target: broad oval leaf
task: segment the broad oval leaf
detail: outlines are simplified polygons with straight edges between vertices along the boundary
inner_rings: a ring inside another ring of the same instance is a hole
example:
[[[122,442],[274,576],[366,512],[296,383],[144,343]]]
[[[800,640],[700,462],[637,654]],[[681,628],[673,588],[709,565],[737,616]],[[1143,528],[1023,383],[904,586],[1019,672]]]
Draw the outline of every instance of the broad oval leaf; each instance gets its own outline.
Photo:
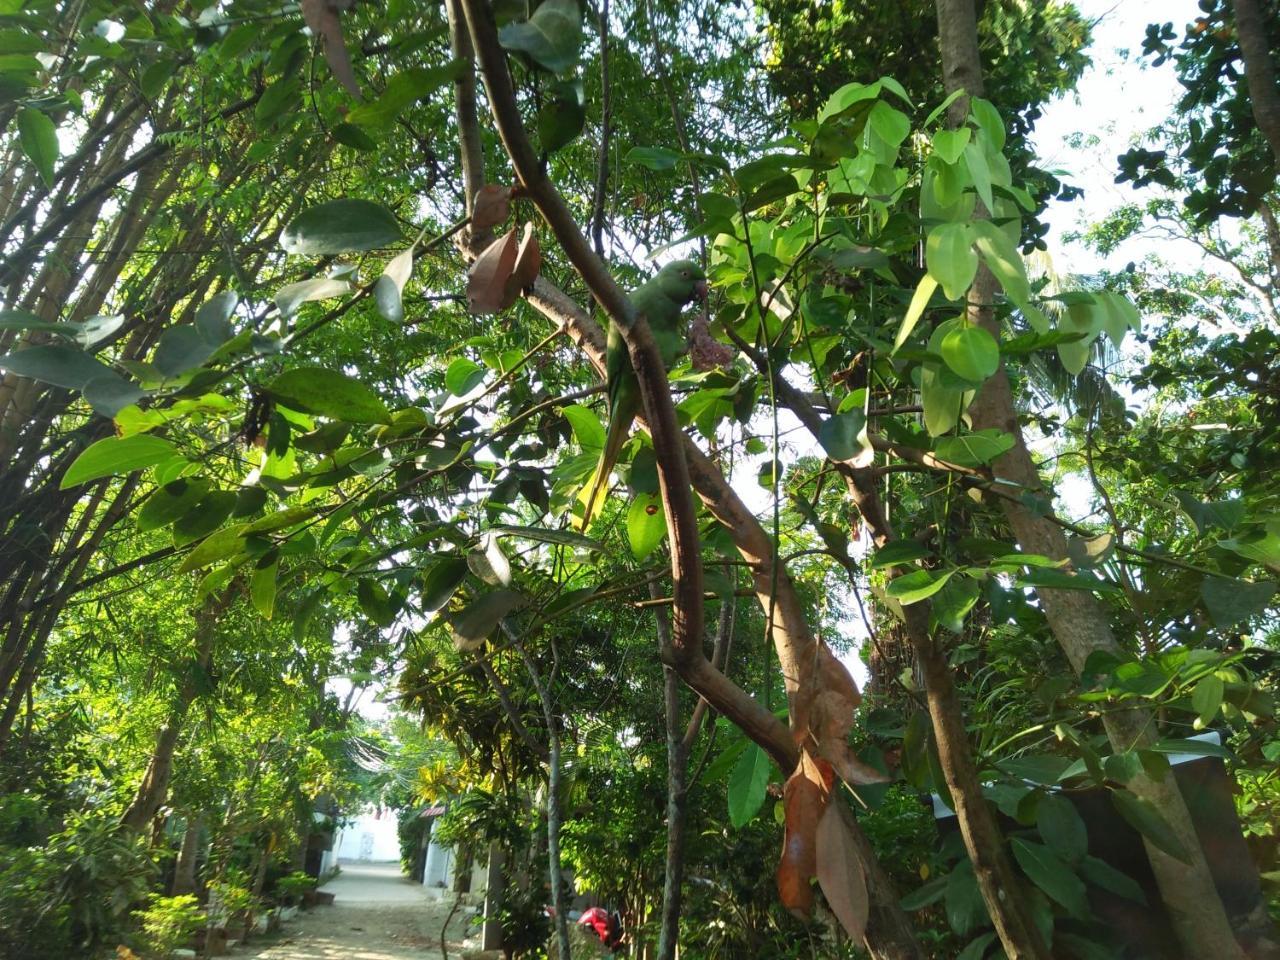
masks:
[[[905,606],[928,598],[940,590],[955,571],[951,570],[943,571],[917,570],[894,578],[887,586],[885,593]]]
[[[400,225],[391,211],[379,204],[363,199],[345,198],[326,202],[303,211],[286,226],[281,236],[281,245],[289,253],[312,256],[320,256],[369,250],[390,245],[402,239]]]
[[[210,481],[203,478],[191,478],[172,481],[156,490],[143,504],[135,518],[137,529],[142,532],[164,526],[177,520],[196,506],[210,488]]]
[[[60,489],[67,489],[89,481],[108,476],[126,474],[136,470],[151,466],[177,456],[177,448],[167,440],[146,434],[140,434],[129,437],[110,437],[100,440],[86,448],[69,466],[60,483]]]
[[[1190,857],[1185,847],[1173,828],[1150,802],[1124,790],[1111,790],[1111,796],[1114,807],[1126,821],[1156,847],[1171,856],[1185,863],[1190,863]]]
[[[1037,829],[1044,841],[1056,854],[1069,863],[1079,863],[1088,851],[1088,839],[1086,825],[1074,806],[1065,796],[1052,794],[1041,798],[1036,810],[1036,823]]]
[[[974,383],[980,383],[996,372],[1000,361],[999,346],[988,331],[973,323],[962,322],[949,331],[942,339],[940,352],[945,363],[960,377]]]
[[[626,525],[628,539],[634,558],[643,561],[662,542],[667,532],[664,508],[660,498],[654,494],[640,494],[632,502],[628,511]]]
[[[167,378],[173,378],[201,365],[213,354],[216,346],[205,339],[193,325],[183,324],[166,329],[161,336],[151,361],[152,366]]]
[[[908,563],[932,555],[932,551],[919,541],[908,539],[903,539],[890,542],[876,551],[870,563],[870,569],[876,569]]]
[[[766,797],[770,762],[764,751],[757,744],[751,743],[739,758],[730,775],[728,786],[728,806],[731,824],[739,829],[756,816]]]
[[[465,579],[469,570],[466,559],[455,556],[445,556],[440,558],[428,568],[423,577],[420,605],[425,612],[434,612],[444,607]]]
[[[527,603],[526,598],[518,592],[508,589],[500,589],[480,596],[450,620],[450,628],[457,648],[465,652],[479,647],[493,632],[504,617]]]
[[[266,388],[269,393],[287,406],[300,411],[358,423],[390,423],[390,413],[375,392],[360,382],[339,372],[319,367],[301,367],[286,371],[275,378]]]
[[[960,466],[975,467],[989,463],[1013,448],[1016,442],[1013,436],[997,429],[993,428],[973,433],[943,437],[936,442],[934,452],[939,459]]]
[[[23,152],[33,164],[47,188],[51,188],[54,181],[55,166],[59,155],[59,146],[55,124],[44,112],[33,107],[26,107],[19,111],[17,119],[19,143]]]
[[[17,375],[68,389],[81,390],[89,381],[112,373],[110,368],[85,352],[68,346],[46,344],[31,347],[0,357],[0,369],[6,370]]]
[[[276,292],[274,300],[282,316],[288,318],[294,316],[301,305],[305,303],[344,295],[352,291],[351,284],[344,280],[328,277],[300,281],[285,285]]]
[[[965,222],[940,224],[932,229],[927,237],[925,250],[928,273],[942,286],[944,294],[949,300],[959,300],[966,294],[976,275],[978,264],[978,255],[973,249],[973,235],[970,225]]]
[[[1088,906],[1085,886],[1070,867],[1049,848],[1041,844],[1015,837],[1011,843],[1013,854],[1019,866],[1038,888],[1063,907],[1073,916],[1083,919],[1087,916]]]
[[[577,63],[583,36],[580,7],[577,0],[544,0],[527,21],[507,24],[498,31],[499,42],[506,50],[523,53],[548,72],[559,74],[567,71]]]

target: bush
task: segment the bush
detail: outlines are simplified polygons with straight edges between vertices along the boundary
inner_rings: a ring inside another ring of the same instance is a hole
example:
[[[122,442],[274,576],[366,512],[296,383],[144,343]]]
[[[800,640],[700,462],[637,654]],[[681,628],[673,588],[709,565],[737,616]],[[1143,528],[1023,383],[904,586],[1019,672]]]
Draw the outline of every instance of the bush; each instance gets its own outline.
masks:
[[[287,905],[298,905],[306,893],[314,889],[317,885],[316,879],[299,870],[277,879],[275,886],[275,891],[280,900]]]
[[[0,848],[0,956],[38,956],[53,960],[84,956],[103,943],[118,940],[123,933],[130,910],[143,901],[156,874],[143,837],[121,828],[116,818],[96,813],[70,815],[65,829],[52,837],[45,846],[24,849]]]
[[[251,892],[246,879],[240,871],[228,870],[225,878],[213,881],[208,885],[210,918],[214,924],[225,929],[238,922],[243,922],[256,904],[256,899]]]
[[[158,894],[151,894],[151,906],[133,913],[140,920],[148,948],[162,958],[170,958],[174,951],[189,941],[204,923],[204,915],[195,896],[189,894],[169,897]]]

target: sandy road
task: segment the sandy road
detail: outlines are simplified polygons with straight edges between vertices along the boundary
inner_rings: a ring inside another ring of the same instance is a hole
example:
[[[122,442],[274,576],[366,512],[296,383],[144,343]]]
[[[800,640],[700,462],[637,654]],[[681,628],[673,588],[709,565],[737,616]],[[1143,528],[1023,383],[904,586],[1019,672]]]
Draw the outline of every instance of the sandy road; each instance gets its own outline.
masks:
[[[316,907],[286,924],[284,932],[257,940],[233,951],[232,957],[259,960],[422,960],[440,957],[440,932],[452,905],[452,900],[431,900],[421,886],[402,877],[396,864],[344,863],[340,875],[321,889],[335,894],[335,905]],[[478,929],[469,923],[469,915],[458,909],[449,925],[447,943],[451,960],[459,959],[463,949],[474,949],[478,943]]]

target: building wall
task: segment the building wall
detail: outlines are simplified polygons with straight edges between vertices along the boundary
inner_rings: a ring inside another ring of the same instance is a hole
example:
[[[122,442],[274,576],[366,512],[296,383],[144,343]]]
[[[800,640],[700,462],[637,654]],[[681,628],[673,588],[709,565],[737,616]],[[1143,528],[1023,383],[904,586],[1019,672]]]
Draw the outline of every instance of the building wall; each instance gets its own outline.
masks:
[[[333,850],[338,860],[346,860],[376,862],[390,862],[399,860],[400,854],[396,815],[394,811],[377,808],[370,808],[346,820],[336,835]]]

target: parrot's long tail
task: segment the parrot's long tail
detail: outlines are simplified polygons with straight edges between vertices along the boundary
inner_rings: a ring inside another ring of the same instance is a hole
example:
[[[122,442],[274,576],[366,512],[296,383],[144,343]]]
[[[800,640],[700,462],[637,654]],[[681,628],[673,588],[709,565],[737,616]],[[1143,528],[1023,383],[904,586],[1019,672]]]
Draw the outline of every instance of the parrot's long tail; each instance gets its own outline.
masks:
[[[622,447],[627,438],[630,426],[630,419],[615,416],[610,418],[609,428],[599,462],[590,480],[582,489],[577,498],[582,504],[581,519],[574,522],[573,526],[579,530],[586,530],[592,518],[603,505],[608,492],[609,478],[616,463]]]

